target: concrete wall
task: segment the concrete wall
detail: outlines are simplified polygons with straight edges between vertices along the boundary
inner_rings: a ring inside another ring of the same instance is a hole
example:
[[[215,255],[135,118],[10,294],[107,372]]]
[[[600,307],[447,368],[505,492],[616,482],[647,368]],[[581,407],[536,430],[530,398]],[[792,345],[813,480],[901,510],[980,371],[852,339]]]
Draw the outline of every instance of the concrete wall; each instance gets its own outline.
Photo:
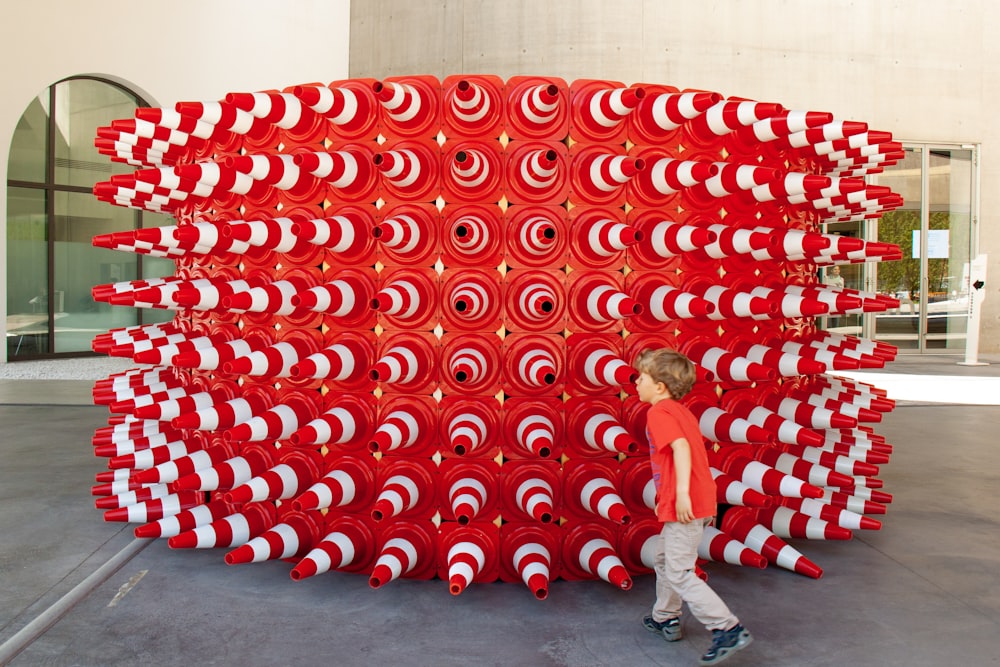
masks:
[[[830,111],[838,118],[867,121],[873,129],[891,131],[897,140],[982,144],[982,215],[978,224],[979,251],[990,255],[980,350],[984,353],[1000,353],[1000,190],[995,185],[1000,177],[1000,127],[992,113],[1000,106],[1000,43],[992,35],[1000,17],[1000,5],[980,0],[962,2],[846,0],[757,0],[750,2],[707,0],[356,0],[352,6],[351,76],[381,77],[405,74],[493,73],[502,76],[544,74],[567,78],[605,78],[627,82],[658,82],[781,103],[790,108]]]
[[[28,2],[5,2],[0,10],[0,62],[4,63],[4,90],[0,100],[0,183],[6,184],[8,151],[16,123],[34,97],[58,80],[75,75],[95,75],[115,80],[143,95],[154,106],[171,106],[179,100],[218,100],[230,91],[251,91],[284,87],[302,82],[326,82],[347,77],[350,0],[289,0],[280,3],[263,0],[176,0],[152,3],[117,0],[32,0]],[[0,257],[6,257],[6,215],[0,217]],[[6,271],[0,273],[0,304],[6,304]],[[0,187],[0,211],[6,211],[6,187]]]

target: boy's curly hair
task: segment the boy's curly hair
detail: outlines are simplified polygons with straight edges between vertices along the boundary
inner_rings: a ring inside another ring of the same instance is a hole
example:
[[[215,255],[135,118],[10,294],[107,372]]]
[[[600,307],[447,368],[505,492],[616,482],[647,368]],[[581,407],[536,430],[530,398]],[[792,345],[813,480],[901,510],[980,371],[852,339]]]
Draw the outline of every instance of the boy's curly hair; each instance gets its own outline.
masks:
[[[641,373],[646,373],[656,382],[662,382],[667,388],[672,398],[679,399],[689,393],[696,380],[696,373],[693,363],[684,355],[670,348],[647,349],[640,353],[635,362],[634,367]]]

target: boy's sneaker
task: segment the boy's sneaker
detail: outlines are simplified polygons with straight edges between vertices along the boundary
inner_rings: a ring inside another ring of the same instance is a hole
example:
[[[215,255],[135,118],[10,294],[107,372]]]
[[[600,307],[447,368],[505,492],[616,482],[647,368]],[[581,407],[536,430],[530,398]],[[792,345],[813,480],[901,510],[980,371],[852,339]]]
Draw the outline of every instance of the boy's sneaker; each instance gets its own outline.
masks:
[[[752,641],[752,636],[740,623],[727,630],[712,630],[713,636],[712,645],[701,658],[699,662],[700,665],[714,665],[726,659],[736,652],[748,646]]]
[[[663,638],[667,641],[672,642],[682,639],[682,632],[679,617],[673,617],[661,622],[655,621],[651,616],[646,616],[643,620],[644,627],[649,631],[655,633],[660,633]]]

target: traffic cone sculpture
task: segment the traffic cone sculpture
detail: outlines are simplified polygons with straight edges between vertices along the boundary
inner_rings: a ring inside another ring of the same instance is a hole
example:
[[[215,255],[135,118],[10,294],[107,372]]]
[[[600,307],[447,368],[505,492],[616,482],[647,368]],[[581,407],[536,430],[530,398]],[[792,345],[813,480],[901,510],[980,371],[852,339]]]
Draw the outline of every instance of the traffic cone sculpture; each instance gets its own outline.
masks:
[[[176,313],[173,322],[122,328],[93,338],[92,350],[148,365],[94,383],[93,402],[109,407],[108,424],[93,433],[94,452],[107,464],[92,492],[108,519],[141,523],[136,535],[165,537],[173,547],[231,547],[230,563],[296,557],[293,580],[332,570],[367,573],[374,588],[400,577],[447,578],[452,592],[495,578],[524,583],[541,599],[553,578],[602,578],[627,589],[629,575],[649,571],[655,489],[644,452],[646,406],[634,396],[632,360],[645,348],[679,347],[697,364],[698,383],[684,401],[696,415],[716,478],[722,533],[706,532],[705,557],[760,568],[763,558],[812,577],[822,572],[783,539],[843,539],[853,530],[876,530],[892,498],[877,475],[893,449],[873,428],[894,405],[881,390],[833,374],[884,366],[896,357],[895,347],[817,328],[825,320],[899,308],[893,296],[820,284],[817,273],[831,266],[901,259],[898,246],[822,232],[830,222],[874,220],[904,203],[891,189],[865,180],[903,158],[902,145],[885,132],[819,112],[650,83],[465,75],[348,79],[144,110],[97,130],[96,150],[134,169],[94,185],[94,197],[114,205],[175,215],[175,224],[98,235],[94,246],[176,260],[175,275],[102,284],[91,289],[95,302]]]

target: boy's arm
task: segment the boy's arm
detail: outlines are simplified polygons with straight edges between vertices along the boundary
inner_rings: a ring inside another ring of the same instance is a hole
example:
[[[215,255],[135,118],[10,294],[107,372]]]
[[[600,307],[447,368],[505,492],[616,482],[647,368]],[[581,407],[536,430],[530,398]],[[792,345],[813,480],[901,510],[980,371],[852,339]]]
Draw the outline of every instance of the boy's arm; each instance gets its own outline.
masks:
[[[690,497],[690,483],[692,466],[690,445],[686,438],[681,437],[671,442],[676,479],[676,508],[677,518],[680,523],[688,523],[694,520],[692,504]]]

